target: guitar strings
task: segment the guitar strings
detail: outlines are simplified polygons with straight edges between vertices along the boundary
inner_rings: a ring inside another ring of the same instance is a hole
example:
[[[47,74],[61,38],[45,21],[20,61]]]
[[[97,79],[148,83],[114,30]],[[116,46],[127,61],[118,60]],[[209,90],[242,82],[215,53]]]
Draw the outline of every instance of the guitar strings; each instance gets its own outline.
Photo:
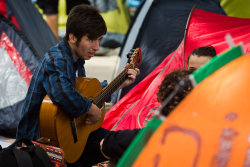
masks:
[[[125,75],[127,75],[127,72],[130,67],[131,69],[131,65],[130,63],[129,67],[128,67],[113,80],[109,85],[105,87],[101,93],[93,100],[97,103],[99,103],[103,101],[103,99],[104,95],[108,93],[106,92],[110,92],[110,88],[112,90],[113,88],[113,90],[118,88],[118,87],[125,78]],[[117,84],[114,84],[115,83]]]
[[[104,88],[100,94],[98,94],[98,96],[93,99],[95,100],[93,100],[95,104],[99,107],[101,107],[101,106],[104,102],[106,98],[103,97],[106,97],[108,95],[110,96],[115,89],[117,89],[122,82],[125,81],[128,69],[130,69],[133,65],[131,62],[128,67],[115,78],[109,85]],[[132,55],[133,58],[137,53],[138,55],[138,51],[136,48],[136,53],[134,50],[134,53]]]
[[[112,84],[112,82],[108,85],[110,86],[105,87],[101,93],[100,92],[99,96],[95,97],[97,98],[97,102],[99,102],[102,97],[103,99],[104,94],[107,94],[107,90],[108,91],[111,89],[113,89],[118,86],[116,85],[119,84],[119,83],[116,82],[120,82],[121,82],[122,78],[123,76],[124,78],[124,74],[125,75],[127,70],[124,71],[120,74],[122,75],[120,75],[114,80],[115,82],[116,83],[118,84],[114,84],[113,85],[114,81]]]
[[[99,103],[103,103],[104,99],[104,97],[108,96],[106,95],[112,95],[108,92],[112,92],[119,87],[119,86],[126,78],[127,73],[128,69],[132,67],[132,65],[131,65],[127,68],[114,79],[109,85],[105,87],[99,95],[95,98],[94,99],[95,104],[99,105],[98,104],[102,105]]]

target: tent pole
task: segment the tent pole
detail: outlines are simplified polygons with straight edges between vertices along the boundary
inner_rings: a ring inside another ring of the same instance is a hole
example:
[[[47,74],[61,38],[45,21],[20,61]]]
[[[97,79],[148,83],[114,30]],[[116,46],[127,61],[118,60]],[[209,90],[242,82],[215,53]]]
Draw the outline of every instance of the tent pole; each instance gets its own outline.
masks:
[[[194,5],[191,10],[188,17],[186,25],[184,34],[183,47],[183,67],[185,70],[185,41],[187,33],[187,31],[190,19],[194,9],[196,8],[196,5]]]

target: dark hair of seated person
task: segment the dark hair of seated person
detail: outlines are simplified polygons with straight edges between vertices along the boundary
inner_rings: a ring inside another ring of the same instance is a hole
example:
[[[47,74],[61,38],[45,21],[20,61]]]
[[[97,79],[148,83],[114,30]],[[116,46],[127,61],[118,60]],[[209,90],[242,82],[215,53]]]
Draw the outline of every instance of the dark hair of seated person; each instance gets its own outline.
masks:
[[[190,58],[191,55],[204,56],[208,56],[212,58],[216,56],[216,51],[214,47],[210,45],[206,45],[208,46],[199,47],[195,49],[189,54],[188,59],[188,63]]]
[[[190,73],[191,74],[194,70],[195,69],[178,69],[174,71],[166,75],[166,76],[159,87],[159,89],[157,95],[158,101],[162,103],[168,96],[172,93],[176,86],[182,80],[186,79]],[[186,82],[187,86],[181,88],[162,110],[161,113],[162,115],[167,116],[168,116],[171,111],[187,96],[190,91],[191,91],[192,87],[190,82]]]

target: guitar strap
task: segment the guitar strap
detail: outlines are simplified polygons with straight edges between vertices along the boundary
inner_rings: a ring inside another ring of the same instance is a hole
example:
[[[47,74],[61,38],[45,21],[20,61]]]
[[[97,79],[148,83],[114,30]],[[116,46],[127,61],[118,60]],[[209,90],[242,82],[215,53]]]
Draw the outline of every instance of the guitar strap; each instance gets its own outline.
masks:
[[[70,118],[71,127],[72,131],[73,139],[74,137],[74,143],[76,143],[78,141],[77,136],[77,132],[75,120],[74,118]]]
[[[78,75],[80,77],[85,77],[86,76],[85,69],[84,70],[83,66],[85,63],[86,62],[82,59],[78,59],[77,61],[77,65]]]
[[[85,63],[84,59],[81,59],[81,58],[77,60],[77,67],[78,73],[78,77],[85,77],[86,75],[86,73],[84,67],[83,67]],[[70,118],[70,122],[72,131],[72,133],[74,140],[75,144],[78,140],[77,135],[77,132],[75,120],[74,118]]]

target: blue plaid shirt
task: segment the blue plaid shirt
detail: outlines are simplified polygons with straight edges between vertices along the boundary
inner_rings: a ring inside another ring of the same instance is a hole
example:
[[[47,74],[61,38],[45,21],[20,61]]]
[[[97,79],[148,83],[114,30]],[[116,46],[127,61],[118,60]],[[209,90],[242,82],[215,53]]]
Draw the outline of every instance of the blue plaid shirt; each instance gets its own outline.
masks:
[[[83,66],[85,62],[82,58],[77,60],[71,48],[66,40],[62,40],[62,41],[48,51],[38,66],[31,80],[30,84],[25,100],[23,107],[22,114],[22,118],[19,124],[16,137],[17,139],[25,137],[31,140],[35,140],[40,138],[39,119],[40,107],[44,98],[47,93],[53,102],[61,105],[68,114],[72,117],[77,117],[84,113],[88,111],[91,105],[91,100],[88,99],[82,96],[78,91],[74,89],[74,85],[76,80],[76,71],[78,71],[78,76],[85,76],[85,70]],[[101,86],[105,86],[106,82]]]

